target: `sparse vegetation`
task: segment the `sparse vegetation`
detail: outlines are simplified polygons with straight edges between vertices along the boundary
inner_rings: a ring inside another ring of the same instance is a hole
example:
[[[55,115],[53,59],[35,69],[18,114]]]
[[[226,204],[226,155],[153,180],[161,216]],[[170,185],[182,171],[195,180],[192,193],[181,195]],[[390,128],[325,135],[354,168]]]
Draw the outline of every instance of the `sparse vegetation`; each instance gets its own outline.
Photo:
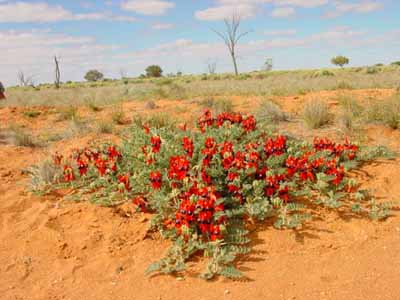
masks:
[[[55,184],[60,182],[62,178],[63,174],[62,170],[56,165],[55,165],[53,161],[49,159],[43,161],[35,166],[30,168],[28,172],[31,178],[30,185],[29,187],[31,191],[38,193],[45,193]]]
[[[257,114],[258,118],[262,121],[263,120],[265,120],[273,122],[283,122],[288,120],[288,114],[282,111],[280,107],[275,103],[269,100],[266,100],[262,101],[258,109]]]
[[[75,120],[79,119],[79,117],[78,108],[75,106],[69,106],[65,108],[64,108],[59,111],[59,115],[58,120],[61,121],[71,120]]]
[[[109,134],[113,133],[114,128],[112,123],[108,121],[102,120],[101,120],[97,122],[97,131],[100,133],[105,134]]]
[[[29,118],[35,118],[41,115],[41,112],[39,111],[26,111],[22,114],[25,114],[23,115]]]
[[[10,134],[11,141],[14,145],[24,147],[30,147],[32,148],[41,146],[41,143],[30,133],[26,130],[18,126],[13,125],[9,128],[11,135]]]
[[[126,124],[127,120],[126,119],[126,115],[123,109],[122,103],[113,107],[111,116],[113,124],[122,125]]]
[[[207,98],[199,102],[200,106],[211,110],[215,113],[218,114],[222,112],[233,112],[233,105],[231,100],[225,98],[219,99],[209,98]]]
[[[365,119],[370,122],[376,122],[381,123],[393,129],[398,129],[400,126],[400,96],[396,96],[398,95],[385,99],[384,101],[371,103],[368,104],[365,110]]]
[[[150,100],[146,102],[145,107],[147,109],[152,110],[157,108],[157,106],[156,102],[155,102],[151,100]]]
[[[328,105],[324,101],[313,99],[315,100],[308,101],[305,105],[302,113],[302,117],[305,123],[308,127],[312,129],[316,129],[326,125],[330,123],[332,119],[332,115],[329,111]]]

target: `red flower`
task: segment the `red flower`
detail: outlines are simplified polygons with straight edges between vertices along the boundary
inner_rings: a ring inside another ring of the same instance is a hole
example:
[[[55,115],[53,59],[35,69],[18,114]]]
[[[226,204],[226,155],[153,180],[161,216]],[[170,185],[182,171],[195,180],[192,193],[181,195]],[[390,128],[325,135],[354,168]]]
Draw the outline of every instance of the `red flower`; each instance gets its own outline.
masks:
[[[75,176],[72,168],[73,167],[65,165],[64,168],[64,173],[63,171],[64,179],[66,182],[70,182],[74,180],[75,180]]]
[[[147,211],[146,206],[147,208],[147,200],[142,196],[138,196],[134,198],[132,202],[133,202],[133,204],[137,206],[140,210],[140,211],[145,212]]]
[[[63,159],[63,155],[62,155],[57,152],[54,155],[53,160],[55,165],[59,165],[57,166],[61,165],[62,159]]]
[[[238,113],[233,113],[223,112],[217,116],[217,126],[220,127],[226,122],[228,122],[231,124],[238,124],[242,122],[242,115]]]
[[[233,181],[239,177],[239,174],[233,172],[229,172],[227,176],[227,181],[231,181],[229,182]]]
[[[107,165],[106,161],[101,158],[99,158],[95,161],[95,165],[98,171],[101,176],[104,176],[107,170]]]
[[[209,185],[213,182],[212,181],[211,175],[210,177],[204,169],[201,172],[201,176],[202,180],[205,184]]]
[[[150,133],[150,129],[148,125],[147,124],[143,124],[142,126],[146,134],[149,134]]]
[[[119,183],[123,184],[126,190],[130,191],[131,190],[130,183],[130,178],[129,180],[130,174],[126,174],[124,175],[119,175],[118,178]]]
[[[242,120],[242,125],[243,129],[247,132],[254,131],[256,127],[256,121],[254,117],[255,116],[249,115],[243,122]]]
[[[198,122],[198,126],[201,131],[201,132],[205,132],[205,129],[208,127],[212,126],[214,123],[214,119],[210,110],[208,109],[206,109],[203,114],[199,119]]]
[[[267,167],[264,167],[262,168],[258,170],[257,169],[256,175],[257,176],[255,176],[257,180],[265,180],[266,176],[266,171],[267,173],[268,169]]]
[[[83,160],[79,157],[77,160],[77,165],[79,170],[80,176],[83,176],[87,174],[88,168],[89,167],[87,162]]]
[[[214,241],[222,239],[223,237],[221,233],[220,226],[218,225],[211,225],[210,227],[211,237],[210,237],[212,241]]]
[[[108,151],[108,155],[111,160],[113,160],[117,158],[118,159],[120,159],[122,156],[120,152],[118,152],[115,146],[109,146]]]
[[[183,156],[175,156],[170,158],[169,171],[168,176],[169,174],[169,178],[178,180],[182,180],[186,177],[189,170],[189,165],[190,167],[189,161]]]
[[[152,152],[155,153],[159,153],[161,146],[161,138],[158,136],[152,136],[151,138]]]
[[[184,149],[190,158],[192,158],[194,150],[194,145],[192,140],[188,137],[184,137],[182,143],[182,145]]]
[[[186,123],[182,123],[178,125],[178,128],[183,131],[186,131],[187,129],[187,124]]]
[[[273,155],[274,155],[278,156],[283,154],[285,152],[286,148],[286,137],[284,136],[278,136],[275,140],[271,138],[269,138],[266,142],[264,146],[264,151],[268,158],[269,157]]]
[[[150,176],[150,181],[152,185],[153,189],[159,190],[161,188],[162,184],[162,176],[160,172],[158,171],[154,172],[151,172],[149,178]]]
[[[207,139],[206,137],[205,144],[204,142],[206,148],[209,149],[213,148],[216,144],[214,138],[210,137],[208,137]]]

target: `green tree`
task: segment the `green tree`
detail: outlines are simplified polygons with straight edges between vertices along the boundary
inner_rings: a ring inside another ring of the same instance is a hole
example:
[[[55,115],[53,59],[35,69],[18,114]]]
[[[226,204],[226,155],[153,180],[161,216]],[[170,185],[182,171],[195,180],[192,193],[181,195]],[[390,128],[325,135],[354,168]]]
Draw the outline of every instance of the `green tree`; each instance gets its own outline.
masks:
[[[147,77],[161,77],[163,72],[162,68],[160,66],[156,65],[150,65],[152,66],[148,66],[145,71]]]
[[[91,70],[87,72],[84,78],[85,78],[85,80],[94,82],[97,81],[102,80],[104,76],[102,73],[97,70]]]
[[[331,63],[338,66],[343,67],[345,65],[349,64],[349,59],[347,57],[343,56],[340,55],[340,56],[333,57],[331,60]]]

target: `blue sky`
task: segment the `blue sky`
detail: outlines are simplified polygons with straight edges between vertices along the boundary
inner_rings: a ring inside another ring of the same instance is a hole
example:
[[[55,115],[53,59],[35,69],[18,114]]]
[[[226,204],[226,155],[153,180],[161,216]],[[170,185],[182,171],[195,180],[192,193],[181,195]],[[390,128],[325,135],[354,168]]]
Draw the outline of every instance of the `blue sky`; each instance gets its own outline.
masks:
[[[108,77],[120,77],[121,73],[131,76],[139,75],[148,64],[160,64],[166,72],[202,73],[206,71],[208,62],[216,62],[218,72],[232,71],[232,67],[224,45],[212,29],[223,29],[223,19],[235,13],[242,16],[242,31],[252,31],[238,45],[239,68],[242,72],[260,69],[266,58],[273,58],[274,69],[290,69],[327,67],[332,56],[342,54],[349,57],[353,66],[383,63],[400,60],[400,2],[395,0],[376,1],[372,0],[100,0],[96,1],[82,0],[22,0],[16,1],[0,0],[0,80],[9,85],[17,84],[16,73],[21,71],[34,76],[36,83],[53,81],[53,71],[52,56],[57,55],[61,62],[62,80],[82,80],[85,72],[90,69],[99,69]]]

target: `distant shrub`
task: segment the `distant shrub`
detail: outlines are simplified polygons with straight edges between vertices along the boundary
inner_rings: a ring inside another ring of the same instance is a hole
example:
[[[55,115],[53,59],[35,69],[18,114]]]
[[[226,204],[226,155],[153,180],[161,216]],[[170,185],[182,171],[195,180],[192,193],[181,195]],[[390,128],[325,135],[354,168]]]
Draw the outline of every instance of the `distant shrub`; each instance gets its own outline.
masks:
[[[145,71],[147,77],[161,77],[163,72],[163,71],[160,66],[156,65],[150,65],[152,66],[148,66]]]
[[[106,134],[110,134],[112,133],[114,128],[111,122],[102,120],[97,123],[97,130],[99,133]]]
[[[217,114],[224,112],[233,112],[233,105],[231,101],[227,99],[219,99],[215,100],[214,98],[207,98],[199,102],[199,104],[204,108],[205,108],[209,109]]]
[[[343,56],[340,55],[340,56],[333,57],[331,60],[331,63],[338,66],[343,67],[345,65],[349,64],[349,59],[347,57]]]
[[[319,100],[311,100],[306,103],[303,110],[302,115],[303,119],[308,127],[312,129],[316,129],[328,124],[331,122],[331,115],[329,111],[328,105],[323,101]]]
[[[354,99],[350,97],[346,96],[339,98],[339,105],[344,112],[350,114],[355,117],[360,117],[362,114],[364,110],[362,106]]]
[[[305,95],[311,92],[311,90],[307,88],[300,88],[297,92],[297,94],[301,95]]]
[[[373,66],[377,67],[381,67],[385,65],[382,63],[378,63]]]
[[[257,115],[260,120],[264,119],[273,122],[280,122],[287,121],[288,119],[288,115],[284,112],[281,109],[277,104],[273,102],[268,100],[263,100],[265,101],[262,101],[258,109],[258,111]]]
[[[90,101],[86,102],[87,107],[92,111],[94,112],[98,112],[102,110],[100,106],[99,106],[93,101]]]
[[[400,66],[400,61],[394,61],[396,62],[392,62],[391,65],[398,66]]]
[[[114,106],[111,116],[113,123],[118,125],[122,125],[126,124],[126,116],[124,111],[122,105],[119,105],[115,107]]]
[[[337,118],[337,122],[340,127],[348,131],[352,131],[354,128],[354,116],[350,113],[345,111],[341,111],[343,112],[340,112]]]
[[[97,70],[91,70],[87,72],[84,78],[85,78],[85,80],[92,82],[94,82],[102,80],[104,76],[102,73]]]
[[[271,90],[271,95],[274,96],[278,96],[276,97],[283,96],[287,95],[287,93],[288,93],[286,89],[282,88],[274,88],[272,89]]]
[[[41,112],[39,111],[27,111],[23,112],[23,115],[29,118],[35,118],[41,115]]]
[[[156,109],[157,107],[156,103],[154,101],[150,100],[151,101],[147,101],[145,105],[145,108],[151,110]]]
[[[397,96],[392,97],[388,98],[382,101],[371,104],[368,105],[365,111],[365,117],[367,121],[372,122],[377,122],[389,127],[393,129],[400,129],[400,96]]]
[[[162,86],[174,84],[172,83],[174,82],[173,79],[169,78],[161,78],[154,82],[156,83],[155,84],[158,86]]]
[[[243,73],[245,74],[241,74],[235,78],[238,80],[246,80],[251,78],[251,75],[249,74]]]
[[[366,74],[375,74],[380,72],[380,69],[377,67],[367,67],[365,71]]]
[[[29,169],[28,172],[30,174],[31,180],[29,185],[29,189],[34,192],[40,192],[44,193],[51,188],[53,184],[58,183],[61,181],[63,174],[62,169],[53,162],[53,161],[49,159],[43,161],[39,164]]]
[[[311,75],[312,78],[325,77],[335,76],[336,75],[332,72],[328,70],[319,70],[315,72]]]
[[[334,88],[333,86],[333,90],[344,90],[349,89],[347,90],[353,89],[353,87],[350,83],[343,81],[339,82]]]
[[[31,148],[40,146],[40,144],[34,136],[30,133],[29,133],[20,127],[14,126],[13,125],[10,129],[11,133],[11,138],[14,145],[18,146],[27,147],[31,147]]]
[[[59,115],[58,120],[60,121],[71,120],[75,120],[79,118],[78,111],[77,107],[73,106],[68,106],[70,107],[65,108],[60,111],[59,110]]]
[[[176,118],[172,118],[170,114],[163,112],[159,113],[156,113],[146,117],[142,116],[144,115],[134,114],[132,122],[137,126],[142,127],[144,123],[147,126],[159,129],[162,128],[176,128],[177,123]]]

